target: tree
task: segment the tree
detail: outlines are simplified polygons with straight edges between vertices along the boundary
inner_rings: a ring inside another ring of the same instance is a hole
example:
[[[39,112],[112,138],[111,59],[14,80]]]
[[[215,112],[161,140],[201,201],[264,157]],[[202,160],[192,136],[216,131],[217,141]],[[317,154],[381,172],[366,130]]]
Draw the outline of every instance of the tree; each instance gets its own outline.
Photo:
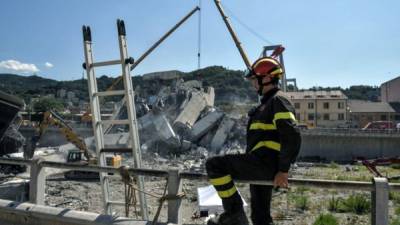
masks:
[[[64,108],[63,104],[61,101],[51,97],[43,97],[41,98],[33,104],[33,107],[34,111],[39,112],[44,112],[49,110],[53,110],[62,111]]]

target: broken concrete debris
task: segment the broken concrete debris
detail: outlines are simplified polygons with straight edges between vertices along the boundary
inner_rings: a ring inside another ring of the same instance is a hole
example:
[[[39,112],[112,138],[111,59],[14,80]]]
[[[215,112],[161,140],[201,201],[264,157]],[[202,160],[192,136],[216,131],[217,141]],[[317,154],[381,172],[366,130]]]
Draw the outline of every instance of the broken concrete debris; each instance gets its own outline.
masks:
[[[212,111],[202,118],[197,122],[195,124],[192,128],[191,133],[191,141],[196,141],[200,139],[205,134],[214,127],[218,125],[218,121],[224,116],[224,112]]]
[[[218,153],[221,149],[227,138],[231,130],[234,125],[234,121],[233,120],[226,117],[225,117],[219,125],[218,129],[211,142],[210,149],[211,147],[211,151]]]
[[[214,106],[215,92],[213,87],[203,87],[201,82],[196,80],[184,81],[181,79],[167,85],[156,81],[153,83],[159,83],[158,92],[148,92],[149,89],[143,87],[143,91],[136,90],[135,104],[137,106],[137,113],[139,133],[142,152],[157,153],[162,156],[188,154],[186,153],[195,150],[200,146],[212,151],[215,154],[219,152],[224,152],[223,147],[229,137],[236,138],[236,135],[229,135],[231,130],[233,130],[236,119],[229,118],[224,112],[217,110]],[[115,125],[112,127],[105,127],[105,131],[113,129],[113,135],[106,135],[105,138],[107,147],[121,147],[129,144],[128,135],[126,135],[127,129],[125,125]],[[124,100],[116,104],[112,119],[127,119],[127,114],[126,109],[122,106]],[[90,140],[91,149],[95,149],[94,142]]]
[[[213,151],[217,153],[216,149],[222,148],[235,122],[227,117],[224,113],[214,108],[215,91],[213,87],[203,87],[201,82],[194,80],[183,82],[183,80],[178,80],[173,87],[167,89],[164,85],[156,96],[156,99],[162,100],[166,104],[160,105],[151,105],[152,110],[143,116],[139,118],[139,129],[142,146],[142,150],[152,150],[161,154],[177,154],[185,153],[190,150],[196,149],[200,146],[206,147],[210,147],[213,140]],[[147,96],[142,99],[153,99],[154,96]],[[221,120],[226,121],[220,125]]]
[[[174,129],[176,130],[178,134],[183,135],[187,134],[192,128],[194,124],[200,115],[200,114],[206,106],[206,102],[204,96],[203,98],[203,93],[196,92],[192,92],[189,100],[185,100],[181,106],[183,109],[180,113],[176,119],[173,124]]]

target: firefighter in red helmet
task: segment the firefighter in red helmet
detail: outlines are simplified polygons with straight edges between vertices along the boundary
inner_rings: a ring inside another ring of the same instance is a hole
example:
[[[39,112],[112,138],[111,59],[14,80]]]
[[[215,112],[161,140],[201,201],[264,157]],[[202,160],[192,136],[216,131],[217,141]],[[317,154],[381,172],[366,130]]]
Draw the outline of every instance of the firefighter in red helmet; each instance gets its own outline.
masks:
[[[290,166],[295,160],[299,152],[301,140],[300,133],[296,126],[295,113],[294,108],[286,98],[280,92],[278,87],[280,78],[284,72],[282,66],[275,58],[269,57],[264,57],[255,61],[248,72],[246,73],[246,77],[262,98],[260,104],[248,113],[249,119],[247,129],[247,141],[246,154],[218,156],[208,159],[206,163],[206,168],[210,183],[214,186],[223,203],[224,213],[219,216],[208,221],[208,225],[247,225],[248,223],[246,215],[243,209],[243,202],[233,182],[234,179],[245,180],[269,180],[273,181],[275,187],[288,187],[288,173]],[[269,225],[273,224],[270,212],[272,190],[273,186],[254,185],[250,185],[251,199],[251,219],[254,225]]]

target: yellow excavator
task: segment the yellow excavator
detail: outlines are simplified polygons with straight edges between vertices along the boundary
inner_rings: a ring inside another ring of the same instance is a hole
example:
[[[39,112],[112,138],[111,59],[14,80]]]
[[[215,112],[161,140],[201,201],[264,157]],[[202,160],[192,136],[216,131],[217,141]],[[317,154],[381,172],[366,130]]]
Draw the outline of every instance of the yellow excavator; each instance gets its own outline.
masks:
[[[79,150],[71,150],[68,152],[67,161],[69,163],[76,163],[84,165],[97,165],[97,158],[91,154],[83,139],[68,125],[60,115],[54,111],[50,110],[43,113],[43,118],[39,124],[39,134],[37,139],[39,140],[45,132],[50,124],[51,125],[58,127],[62,133],[70,143],[74,144]],[[78,179],[99,178],[98,173],[75,171],[69,171],[64,174],[66,178],[71,179]],[[121,166],[122,159],[120,155],[115,155],[106,157],[107,165],[108,166],[116,167],[117,168]]]

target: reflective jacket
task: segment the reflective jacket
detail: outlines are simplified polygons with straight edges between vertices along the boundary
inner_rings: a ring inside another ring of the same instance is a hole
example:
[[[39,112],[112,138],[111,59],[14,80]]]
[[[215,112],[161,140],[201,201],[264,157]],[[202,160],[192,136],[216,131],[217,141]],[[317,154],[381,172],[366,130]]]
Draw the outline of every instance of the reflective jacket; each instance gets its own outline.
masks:
[[[270,163],[273,167],[282,172],[286,172],[290,169],[290,164],[294,162],[299,152],[301,141],[300,132],[296,126],[295,111],[290,102],[280,94],[279,89],[276,88],[271,90],[264,95],[261,101],[261,104],[249,112],[249,120],[247,128],[247,145],[246,152],[249,154],[255,154],[265,159],[266,163]]]

